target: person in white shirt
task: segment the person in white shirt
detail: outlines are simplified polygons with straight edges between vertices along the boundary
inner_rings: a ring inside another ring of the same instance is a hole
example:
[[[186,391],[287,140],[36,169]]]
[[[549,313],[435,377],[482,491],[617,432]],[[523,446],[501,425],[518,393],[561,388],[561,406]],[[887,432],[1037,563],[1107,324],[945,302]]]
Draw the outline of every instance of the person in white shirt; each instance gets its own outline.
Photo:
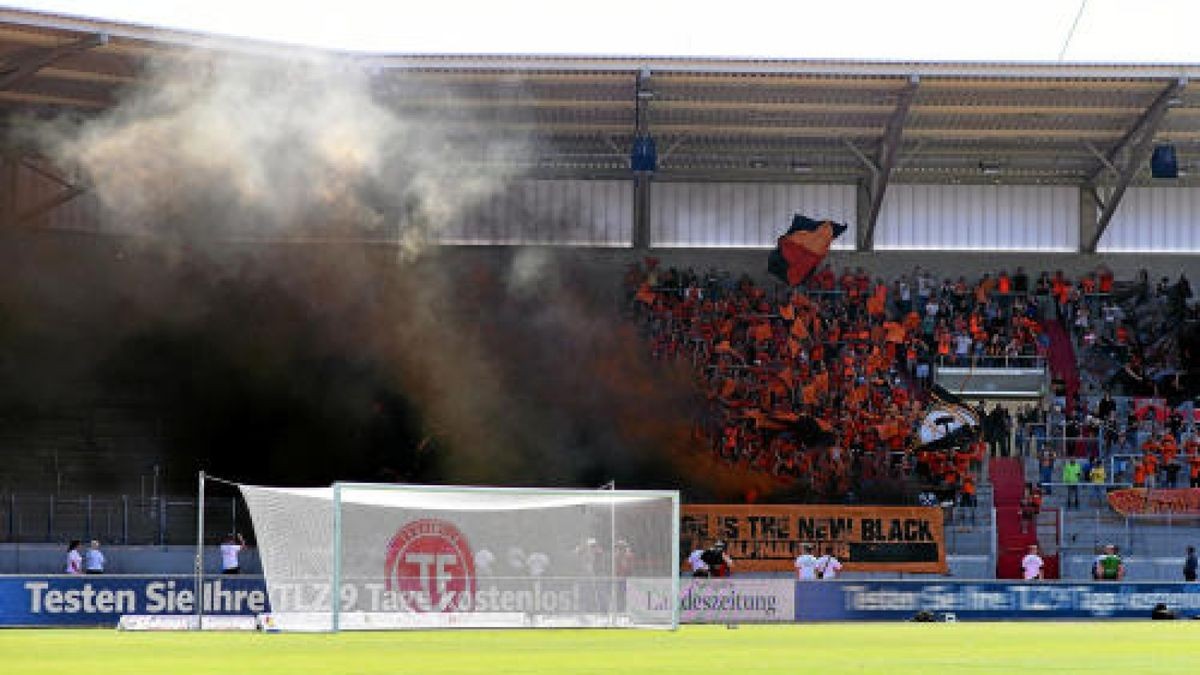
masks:
[[[83,560],[80,551],[81,543],[78,539],[69,541],[65,571],[66,574],[78,575],[83,573]]]
[[[495,554],[485,547],[476,552],[474,559],[474,565],[476,574],[480,576],[492,576],[493,572],[493,566],[496,560]]]
[[[221,544],[220,549],[222,564],[222,574],[235,575],[240,573],[240,565],[239,554],[245,546],[244,539],[240,533],[235,533],[228,536],[225,541]]]
[[[959,333],[955,335],[955,355],[959,363],[965,363],[968,357],[972,344],[972,337],[966,333]]]
[[[540,552],[534,552],[529,554],[526,560],[526,565],[529,575],[533,577],[540,577],[544,575],[550,564],[550,559],[547,554]]]
[[[798,580],[817,580],[818,559],[812,555],[812,545],[806,543],[803,547],[803,552],[795,559],[794,563],[797,573]]]
[[[820,579],[825,580],[835,579],[843,566],[842,564],[834,554],[832,547],[826,547],[824,555],[818,558],[817,571]]]
[[[84,566],[86,574],[103,574],[105,563],[105,557],[100,548],[100,542],[97,540],[91,540],[90,549],[84,554]]]
[[[689,555],[687,562],[692,573],[693,577],[709,577],[709,572],[708,566],[703,560],[704,549],[696,548]]]
[[[1022,560],[1023,575],[1025,580],[1042,579],[1044,562],[1038,551],[1038,546],[1034,544],[1029,546],[1029,551]]]

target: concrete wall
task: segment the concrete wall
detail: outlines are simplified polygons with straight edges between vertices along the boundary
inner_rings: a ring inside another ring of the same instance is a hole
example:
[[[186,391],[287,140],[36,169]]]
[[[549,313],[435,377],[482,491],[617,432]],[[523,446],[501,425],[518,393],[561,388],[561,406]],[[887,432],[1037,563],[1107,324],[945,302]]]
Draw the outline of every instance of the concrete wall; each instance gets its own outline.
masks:
[[[888,186],[875,235],[875,249],[922,249],[1076,251],[1079,246],[1080,199],[1076,188],[1067,187],[996,185],[963,186],[898,184]]]
[[[976,278],[984,272],[1023,266],[1029,273],[1060,270],[1076,276],[1104,263],[1114,271],[1118,280],[1133,279],[1140,269],[1148,269],[1152,276],[1177,277],[1182,271],[1194,281],[1200,278],[1200,254],[1154,253],[1115,253],[1082,254],[1071,252],[938,251],[893,250],[864,252],[832,250],[827,261],[836,267],[861,267],[878,276],[895,277],[920,265],[934,270],[943,276]],[[765,279],[768,248],[690,248],[532,247],[482,246],[446,246],[435,251],[440,257],[439,266],[480,264],[507,266],[518,253],[533,249],[582,271],[599,287],[618,288],[625,266],[651,256],[660,259],[662,267],[692,267],[698,270],[714,268]],[[127,273],[128,264],[114,263],[114,256],[128,243],[122,238],[47,232],[34,235],[0,232],[0,262],[19,266],[20,262],[66,258],[84,273]],[[377,260],[385,271],[395,269],[395,248],[387,245],[374,245],[368,259]],[[328,247],[328,255],[345,255],[351,246]]]
[[[1076,276],[1093,270],[1102,263],[1112,269],[1118,281],[1134,279],[1140,269],[1147,268],[1152,278],[1167,276],[1174,279],[1184,272],[1195,283],[1200,277],[1200,254],[1103,254],[949,251],[879,251],[863,253],[848,251],[832,251],[826,260],[840,271],[842,267],[862,268],[872,274],[891,279],[912,271],[917,265],[934,270],[938,275],[955,278],[962,274],[972,281],[987,272],[1005,269],[1012,273],[1019,265],[1032,275],[1042,271],[1063,270],[1066,274]],[[768,249],[590,249],[547,249],[547,254],[579,271],[598,288],[618,289],[622,272],[630,263],[641,262],[646,256],[657,258],[661,267],[693,268],[699,272],[710,268],[748,274],[753,278],[765,281]],[[513,247],[460,247],[443,251],[445,258],[471,264],[507,265],[520,249]]]

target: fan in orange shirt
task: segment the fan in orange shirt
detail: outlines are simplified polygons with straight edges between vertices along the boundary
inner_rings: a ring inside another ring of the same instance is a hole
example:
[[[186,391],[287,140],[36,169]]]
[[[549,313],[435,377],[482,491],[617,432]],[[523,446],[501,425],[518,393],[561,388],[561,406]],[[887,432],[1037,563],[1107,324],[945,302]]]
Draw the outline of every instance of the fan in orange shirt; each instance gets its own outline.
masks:
[[[1144,441],[1141,447],[1143,454],[1148,455],[1155,455],[1161,450],[1161,446],[1157,441],[1157,436],[1151,436]]]
[[[1179,449],[1174,438],[1171,434],[1164,434],[1161,444],[1161,453],[1164,464],[1171,464],[1175,459],[1178,454]]]

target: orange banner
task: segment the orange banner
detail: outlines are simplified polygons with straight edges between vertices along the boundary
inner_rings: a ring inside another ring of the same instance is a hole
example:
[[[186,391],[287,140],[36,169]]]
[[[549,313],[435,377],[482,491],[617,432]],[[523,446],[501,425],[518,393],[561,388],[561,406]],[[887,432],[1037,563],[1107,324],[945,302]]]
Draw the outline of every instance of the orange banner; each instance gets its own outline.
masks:
[[[1181,514],[1200,514],[1200,488],[1160,489],[1128,488],[1108,492],[1108,502],[1112,508],[1123,515],[1164,513]]]
[[[889,571],[944,574],[947,570],[944,543],[943,512],[937,507],[890,507],[815,505],[683,505],[680,543],[685,550],[708,547],[715,541],[723,541],[735,563],[735,572],[794,572],[794,560],[801,553],[803,544],[814,544],[821,554],[830,546],[847,570],[870,571]]]

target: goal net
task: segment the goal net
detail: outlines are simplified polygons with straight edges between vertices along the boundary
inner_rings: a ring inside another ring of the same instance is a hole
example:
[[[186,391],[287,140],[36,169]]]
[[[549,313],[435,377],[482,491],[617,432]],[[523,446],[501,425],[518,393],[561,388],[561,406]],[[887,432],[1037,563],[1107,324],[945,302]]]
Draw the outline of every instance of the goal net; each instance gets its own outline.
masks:
[[[349,630],[458,627],[677,627],[678,617],[678,492],[667,491],[569,490],[339,483],[327,488],[284,488],[240,485],[254,525],[272,612],[262,619],[267,630]]]

